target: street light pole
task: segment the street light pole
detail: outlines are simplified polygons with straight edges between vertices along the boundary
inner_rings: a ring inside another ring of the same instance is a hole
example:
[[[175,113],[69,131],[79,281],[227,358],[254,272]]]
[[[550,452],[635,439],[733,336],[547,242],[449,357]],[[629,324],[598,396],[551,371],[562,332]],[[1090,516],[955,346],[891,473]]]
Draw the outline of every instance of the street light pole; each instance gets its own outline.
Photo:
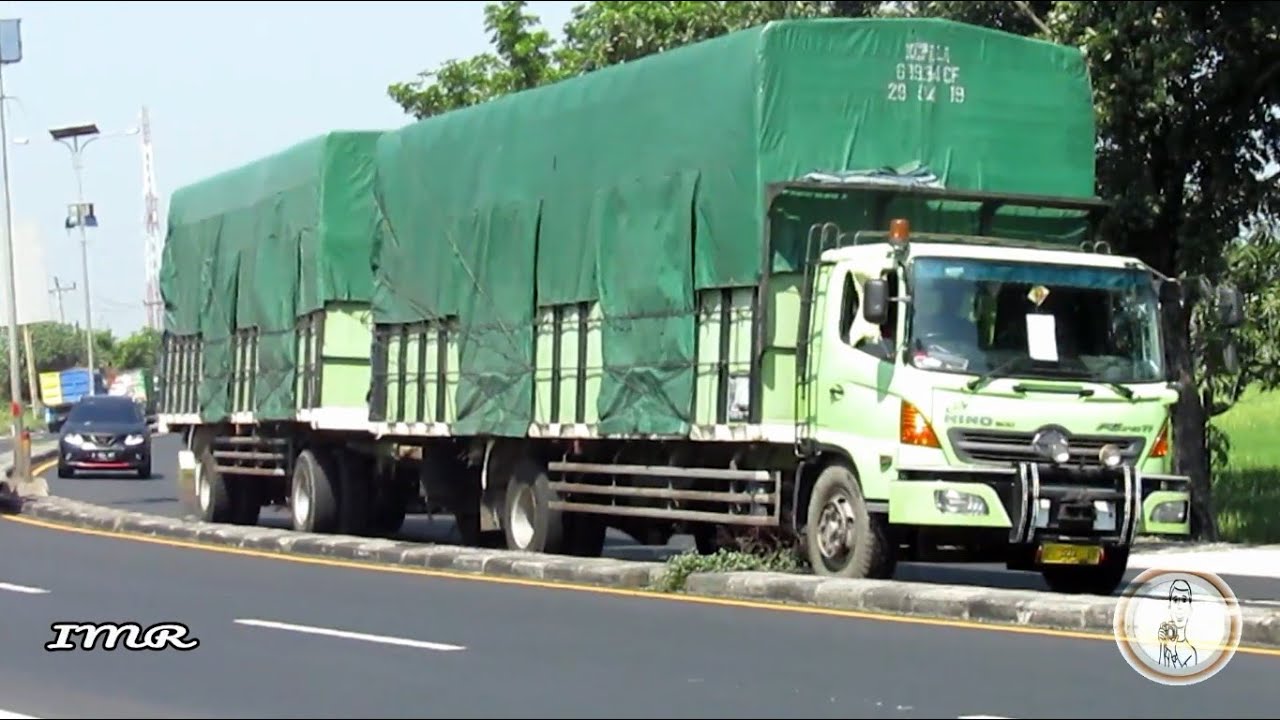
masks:
[[[94,339],[86,225],[97,221],[90,212],[84,198],[83,179],[83,152],[88,145],[102,135],[95,123],[89,123],[50,129],[51,138],[67,147],[71,151],[73,169],[76,181],[77,195],[73,213],[69,214],[68,223],[74,217],[80,236],[84,293],[87,362],[91,375],[96,372],[94,353]],[[89,394],[94,394],[95,383],[91,382]],[[132,134],[136,131],[130,130],[127,134]]]
[[[87,357],[88,365],[91,373],[95,372],[93,323],[86,227],[90,224],[96,224],[96,219],[89,210],[89,204],[85,202],[83,183],[83,154],[88,145],[100,137],[108,137],[136,135],[140,130],[136,127],[121,132],[102,135],[95,122],[49,129],[51,137],[68,148],[71,153],[76,182],[77,193],[74,213],[68,215],[68,223],[74,217],[80,236],[84,293]],[[95,391],[91,382],[90,395]]]
[[[87,337],[87,364],[91,374],[96,371],[94,352],[94,339],[87,240],[85,217],[85,206],[83,186],[83,168],[82,151],[87,142],[82,146],[79,136],[74,136],[70,145],[77,189],[77,223],[80,237],[84,294],[85,318]],[[91,380],[89,394],[94,394],[95,383]]]

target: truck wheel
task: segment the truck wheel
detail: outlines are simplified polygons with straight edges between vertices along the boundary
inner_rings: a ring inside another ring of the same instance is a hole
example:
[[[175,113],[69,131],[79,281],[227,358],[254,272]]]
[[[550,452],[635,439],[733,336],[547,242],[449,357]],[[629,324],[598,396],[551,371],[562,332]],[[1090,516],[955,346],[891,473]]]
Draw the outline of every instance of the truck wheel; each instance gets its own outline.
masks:
[[[197,502],[198,516],[202,521],[216,523],[226,523],[232,516],[232,500],[227,481],[217,469],[215,459],[207,446],[201,451],[194,468],[194,488]]]
[[[1067,594],[1092,594],[1106,596],[1114,594],[1124,580],[1129,558],[1129,548],[1108,549],[1103,562],[1096,566],[1046,566],[1041,568],[1041,573],[1051,591]]]
[[[852,470],[841,464],[831,464],[823,470],[813,488],[808,507],[805,531],[806,550],[809,563],[817,575],[851,578],[886,578],[893,575],[895,558],[884,518],[869,513],[859,484]]]
[[[520,459],[515,465],[515,469],[505,489],[503,527],[508,549],[555,554],[562,552],[564,539],[564,521],[561,513],[547,507],[556,495],[549,485],[549,479],[545,468],[529,459]]]
[[[333,465],[325,454],[308,449],[301,452],[295,462],[290,503],[293,529],[300,532],[327,533],[333,532],[338,523],[336,476]]]

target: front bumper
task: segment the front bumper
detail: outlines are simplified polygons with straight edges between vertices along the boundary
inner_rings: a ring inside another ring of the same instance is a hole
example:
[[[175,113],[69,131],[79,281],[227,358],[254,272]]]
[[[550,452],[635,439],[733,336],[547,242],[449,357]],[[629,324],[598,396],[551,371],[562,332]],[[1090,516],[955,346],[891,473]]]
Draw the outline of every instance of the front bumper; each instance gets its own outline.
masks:
[[[119,444],[85,447],[62,442],[60,446],[59,463],[61,467],[76,470],[84,470],[119,471],[136,470],[146,465],[150,460],[150,448],[148,443],[131,446]]]
[[[1059,467],[1040,463],[1023,463],[1011,468],[901,467],[896,480],[890,483],[890,523],[939,527],[1007,529],[1009,543],[1025,544],[1049,541],[1078,542],[1129,545],[1138,533],[1184,535],[1189,533],[1189,477],[1142,473],[1135,468]]]

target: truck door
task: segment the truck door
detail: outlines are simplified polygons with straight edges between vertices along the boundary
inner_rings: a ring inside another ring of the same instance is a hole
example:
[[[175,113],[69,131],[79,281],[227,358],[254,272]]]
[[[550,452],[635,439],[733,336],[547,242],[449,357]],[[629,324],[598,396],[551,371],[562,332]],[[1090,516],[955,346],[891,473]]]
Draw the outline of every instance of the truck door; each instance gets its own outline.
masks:
[[[814,386],[817,438],[846,449],[851,453],[867,500],[888,501],[888,486],[885,473],[894,455],[898,436],[898,401],[888,392],[894,373],[900,314],[895,303],[890,303],[889,320],[882,326],[871,325],[862,316],[862,283],[868,276],[866,269],[842,262],[831,272],[821,330],[822,334]],[[897,295],[897,283],[893,271],[874,268],[889,282],[891,299]]]

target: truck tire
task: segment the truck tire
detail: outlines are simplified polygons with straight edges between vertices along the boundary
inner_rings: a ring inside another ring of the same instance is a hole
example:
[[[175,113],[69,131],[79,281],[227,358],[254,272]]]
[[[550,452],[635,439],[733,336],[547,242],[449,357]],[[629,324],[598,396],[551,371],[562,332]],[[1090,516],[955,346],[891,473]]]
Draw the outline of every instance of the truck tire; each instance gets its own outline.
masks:
[[[200,452],[194,470],[194,486],[198,517],[201,521],[216,523],[225,523],[231,519],[232,509],[231,494],[226,480],[216,468],[216,462],[209,447],[204,447]]]
[[[887,578],[892,576],[895,565],[894,549],[889,540],[885,519],[869,512],[858,481],[853,471],[844,464],[834,463],[826,467],[819,476],[813,488],[808,506],[804,538],[809,563],[816,575],[850,578]]]
[[[254,481],[239,477],[228,477],[219,470],[210,445],[201,446],[195,466],[194,486],[197,516],[205,522],[234,524],[247,526],[257,524],[261,511],[260,493]]]
[[[332,533],[338,524],[338,494],[336,484],[338,479],[336,469],[327,454],[309,449],[301,452],[295,461],[290,502],[293,530],[301,532]]]
[[[1124,576],[1127,570],[1130,548],[1108,549],[1102,564],[1095,566],[1042,566],[1041,573],[1051,591],[1066,594],[1092,594],[1106,596],[1113,595],[1124,581]]]
[[[549,508],[549,504],[557,495],[550,487],[548,474],[544,466],[528,458],[517,460],[504,492],[502,525],[508,549],[532,552],[558,554],[564,549],[564,519],[560,512]]]

